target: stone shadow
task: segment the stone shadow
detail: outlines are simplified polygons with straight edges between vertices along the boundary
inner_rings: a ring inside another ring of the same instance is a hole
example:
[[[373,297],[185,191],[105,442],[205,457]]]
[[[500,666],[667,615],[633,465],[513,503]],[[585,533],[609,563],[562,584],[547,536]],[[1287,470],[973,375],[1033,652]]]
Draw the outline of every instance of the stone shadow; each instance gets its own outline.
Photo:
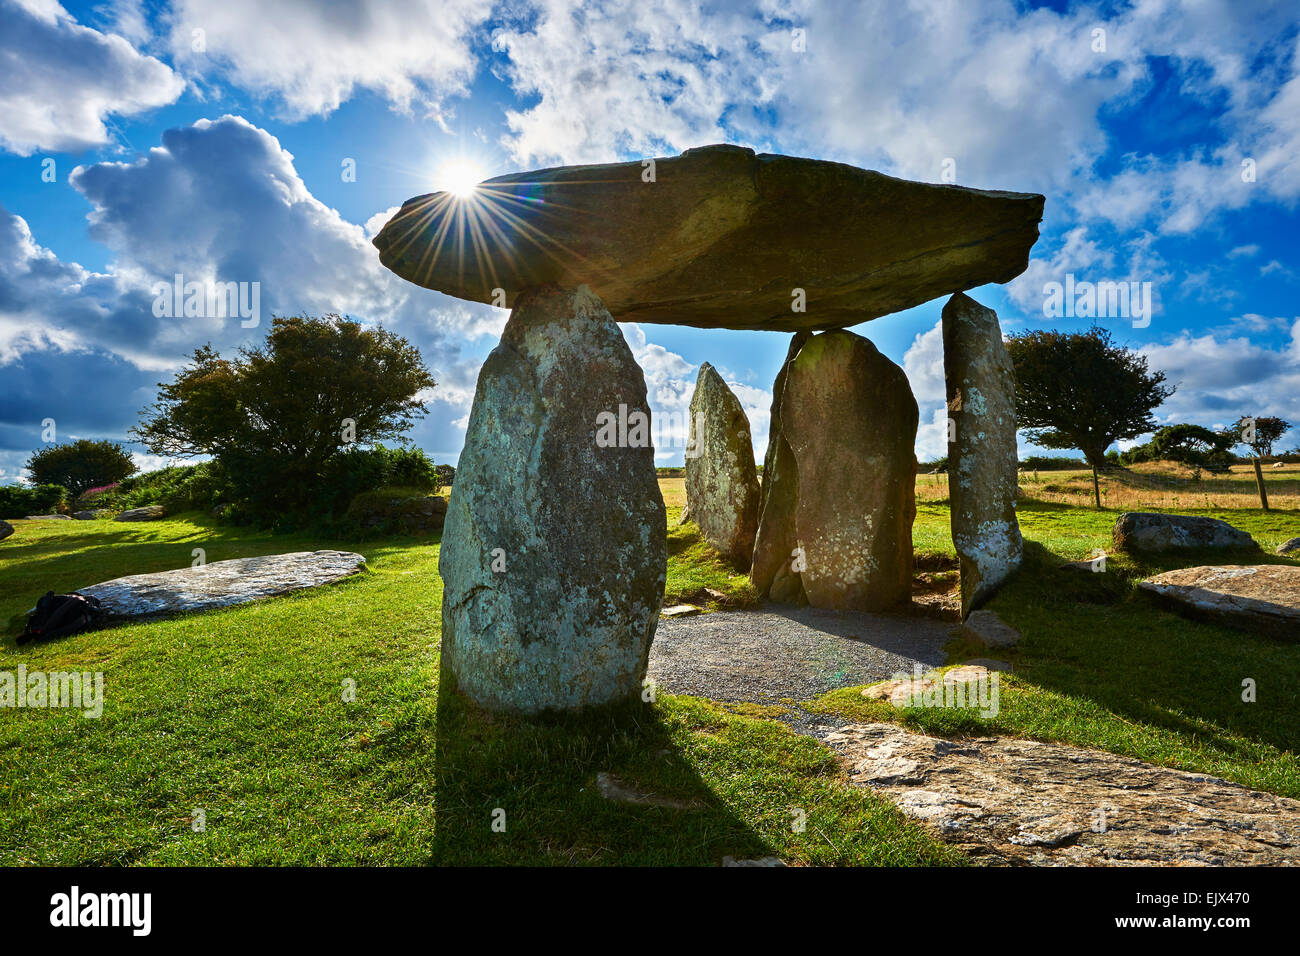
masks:
[[[435,756],[435,840],[430,865],[675,865],[718,866],[725,855],[741,859],[776,855],[770,844],[715,795],[674,743],[673,731],[656,708],[638,703],[532,718],[487,713],[450,689],[452,679],[444,667],[437,705]],[[661,797],[677,806],[627,804],[602,797],[595,780],[599,773],[609,773],[639,791]]]
[[[1198,742],[1240,758],[1256,760],[1263,756],[1224,732],[1293,752],[1300,737],[1300,714],[1284,703],[1300,683],[1300,660],[1292,643],[1190,620],[1162,608],[1137,591],[1136,581],[1160,570],[1206,562],[1206,555],[1165,556],[1158,565],[1117,568],[1112,562],[1102,574],[1060,568],[1068,559],[1036,542],[1026,541],[1026,565],[989,606],[1022,631],[1023,639],[1014,656],[1018,681],[1095,703],[1122,718],[1195,736]],[[1258,702],[1245,704],[1241,697],[1244,677],[1258,681]],[[1219,554],[1216,563],[1237,563],[1241,556]],[[1051,629],[1051,645],[1041,644],[1036,636]]]

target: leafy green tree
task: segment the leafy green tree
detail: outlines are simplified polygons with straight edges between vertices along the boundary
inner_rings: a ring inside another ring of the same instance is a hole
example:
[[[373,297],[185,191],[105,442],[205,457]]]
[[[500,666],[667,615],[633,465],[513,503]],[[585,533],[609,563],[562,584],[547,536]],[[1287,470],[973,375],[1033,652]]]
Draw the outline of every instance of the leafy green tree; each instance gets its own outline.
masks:
[[[241,349],[234,358],[223,358],[208,345],[196,350],[192,361],[169,383],[159,383],[159,401],[145,409],[132,435],[155,453],[176,456],[212,455],[235,484],[237,492],[256,513],[306,511],[320,490],[331,462],[348,448],[400,437],[426,411],[421,393],[436,385],[417,349],[405,339],[382,328],[366,328],[349,319],[330,314],[322,318],[275,317],[263,347]]]
[[[1202,470],[1223,472],[1229,469],[1234,460],[1231,449],[1235,442],[1233,436],[1190,423],[1183,423],[1159,428],[1148,443],[1131,448],[1120,456],[1120,461],[1125,464],[1147,461],[1171,461],[1185,464],[1195,469],[1198,478]]]
[[[1247,446],[1253,453],[1253,465],[1262,509],[1268,511],[1269,506],[1261,463],[1262,458],[1272,456],[1274,444],[1291,428],[1290,423],[1280,418],[1271,416],[1259,417],[1244,416],[1232,425],[1225,434],[1231,437],[1233,444],[1241,444]]]
[[[33,452],[26,465],[34,485],[62,485],[73,498],[90,488],[117,482],[135,473],[137,469],[128,451],[113,441],[83,439],[73,442],[47,446]]]
[[[1092,470],[1095,504],[1101,508],[1098,472],[1105,465],[1105,450],[1117,440],[1135,438],[1156,428],[1152,412],[1176,390],[1165,384],[1164,372],[1150,372],[1144,356],[1113,343],[1108,331],[1095,327],[1084,334],[1039,330],[1012,337],[1007,344],[1016,373],[1018,424],[1035,444],[1051,449],[1076,449],[1082,452]]]

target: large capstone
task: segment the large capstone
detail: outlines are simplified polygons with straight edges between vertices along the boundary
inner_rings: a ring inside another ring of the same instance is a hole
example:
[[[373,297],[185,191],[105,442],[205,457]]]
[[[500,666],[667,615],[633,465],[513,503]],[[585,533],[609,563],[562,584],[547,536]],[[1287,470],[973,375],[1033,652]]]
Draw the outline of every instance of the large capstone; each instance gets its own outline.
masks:
[[[690,440],[685,459],[685,492],[690,518],[696,522],[705,540],[742,571],[749,571],[757,528],[760,492],[748,419],[740,402],[710,363],[701,365],[690,407]]]
[[[838,163],[753,152],[736,146],[711,146],[652,161],[548,169],[494,177],[466,199],[439,192],[410,199],[374,239],[382,262],[395,273],[417,284],[466,299],[510,306],[521,291],[547,282],[569,287],[587,283],[619,320],[712,327],[795,331],[844,327],[990,282],[1007,282],[1024,271],[1042,219],[1043,196],[912,182]]]
[[[810,337],[783,371],[778,440],[786,443],[795,467],[774,473],[765,501],[774,506],[793,497],[778,483],[798,477],[793,499],[793,544],[787,566],[809,603],[816,607],[878,611],[910,600],[912,574],[912,526],[915,515],[914,490],[916,464],[913,452],[919,413],[904,371],[882,355],[867,339],[849,332],[836,331]],[[791,540],[789,522],[769,521],[765,510],[755,554],[775,554]],[[772,597],[771,564],[765,559],[762,569],[755,565],[754,582],[761,596]],[[772,543],[761,540],[766,533],[774,536]]]
[[[1018,459],[1017,451],[1014,366],[1003,343],[997,315],[960,292],[950,299],[941,313],[949,426],[949,489],[952,536],[960,562],[962,617],[981,604],[1019,567],[1024,552],[1016,514]]]
[[[666,579],[666,514],[656,478],[645,381],[620,330],[598,298],[588,290],[547,287],[520,295],[502,337],[482,367],[443,532],[439,565],[443,581],[443,675],[472,700],[491,709],[531,713],[624,701],[640,693]]]

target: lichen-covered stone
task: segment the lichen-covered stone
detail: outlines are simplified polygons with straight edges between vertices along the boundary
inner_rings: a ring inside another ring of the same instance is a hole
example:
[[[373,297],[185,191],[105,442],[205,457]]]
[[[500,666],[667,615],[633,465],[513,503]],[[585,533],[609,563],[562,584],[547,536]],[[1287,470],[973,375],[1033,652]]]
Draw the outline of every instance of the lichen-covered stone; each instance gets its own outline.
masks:
[[[510,174],[487,181],[467,200],[440,193],[411,198],[373,240],[383,264],[407,280],[465,299],[497,303],[500,289],[508,306],[521,291],[549,282],[568,287],[586,283],[622,321],[791,331],[845,327],[960,290],[1012,279],[1026,268],[1043,210],[1043,196],[906,181],[839,163],[754,152],[746,148],[722,145],[688,150],[680,156],[655,159],[653,173],[641,162],[556,168]],[[792,308],[796,288],[804,292],[806,309]]]
[[[748,571],[752,560],[755,535],[757,530],[760,492],[748,419],[740,402],[713,367],[707,362],[701,365],[690,407],[690,452],[685,459],[685,491],[689,516],[698,525],[705,540],[742,571]]]
[[[1139,583],[1140,589],[1172,609],[1191,617],[1223,624],[1257,633],[1264,633],[1293,640],[1300,640],[1300,568],[1293,565],[1256,565],[1252,566],[1203,566],[1179,569],[1160,574]]]
[[[666,578],[666,515],[655,472],[645,382],[624,337],[598,298],[587,291],[546,287],[520,296],[499,343],[482,367],[443,532],[439,567],[444,582],[442,655],[445,680],[483,707],[528,713],[618,702],[640,694]],[[612,419],[615,442],[607,447]]]
[[[953,430],[949,447],[949,482],[951,534],[960,560],[961,610],[963,617],[984,602],[1022,564],[1023,544],[1016,514],[1018,459],[1017,451],[1014,366],[1003,343],[997,315],[960,292],[950,299],[941,312],[948,411]]]
[[[365,565],[365,557],[352,552],[321,550],[225,560],[168,571],[133,575],[78,589],[78,593],[100,600],[100,614],[107,622],[225,607],[329,583],[356,573]]]
[[[810,332],[798,332],[792,336],[785,360],[775,379],[769,424],[769,435],[760,490],[759,522],[751,571],[751,581],[759,595],[780,603],[798,605],[807,604],[798,572],[792,571],[792,553],[797,543],[795,509],[798,499],[798,475],[793,453],[782,435],[781,406],[788,369],[798,352],[811,336]]]
[[[912,574],[912,524],[914,519],[915,439],[919,413],[904,371],[881,354],[868,340],[851,332],[833,331],[811,337],[788,365],[781,395],[780,435],[789,448],[795,467],[774,476],[775,483],[797,475],[794,509],[795,555],[790,565],[808,602],[815,607],[875,611],[910,601]],[[789,500],[790,493],[774,484],[770,492],[776,501]],[[770,525],[776,535],[788,534],[788,525]],[[778,550],[765,542],[764,550]]]
[[[1202,516],[1136,512],[1120,514],[1113,527],[1113,542],[1116,550],[1155,553],[1200,549],[1251,550],[1259,546],[1249,534],[1219,519]]]

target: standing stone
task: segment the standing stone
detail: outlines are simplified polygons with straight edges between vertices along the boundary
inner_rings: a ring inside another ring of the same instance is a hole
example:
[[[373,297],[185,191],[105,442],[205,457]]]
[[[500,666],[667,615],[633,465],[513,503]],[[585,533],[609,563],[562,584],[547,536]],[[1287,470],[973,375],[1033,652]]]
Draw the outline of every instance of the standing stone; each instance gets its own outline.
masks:
[[[903,370],[883,356],[867,339],[847,331],[831,331],[810,338],[787,365],[781,391],[780,437],[787,443],[795,468],[775,474],[767,502],[779,507],[794,499],[795,556],[790,564],[809,603],[816,607],[876,611],[910,600],[912,573],[911,527],[914,519],[915,439],[919,412]],[[779,537],[789,533],[788,523],[776,522],[759,528]],[[798,479],[793,495],[779,484],[789,476]],[[779,551],[777,542],[763,542],[756,549]]]
[[[14,533],[14,527],[6,521],[0,519],[0,541],[8,537]]]
[[[666,580],[666,514],[656,477],[644,378],[624,338],[602,303],[588,289],[564,290],[551,286],[521,292],[501,339],[482,367],[442,537],[440,569],[444,584],[442,653],[444,681],[486,708],[531,713],[624,701],[640,693]]]
[[[792,336],[786,358],[775,380],[769,423],[769,440],[764,462],[758,527],[750,580],[759,594],[779,603],[799,605],[807,603],[799,573],[792,570],[792,553],[797,543],[795,509],[798,499],[798,475],[793,453],[782,434],[781,404],[789,367],[812,333],[799,331]]]
[[[949,484],[951,533],[960,560],[961,610],[963,618],[981,604],[1022,564],[1023,544],[1016,514],[1018,459],[1017,453],[1014,366],[1003,342],[996,313],[958,292],[945,305],[942,316],[947,404],[952,433],[949,449]]]
[[[713,367],[707,362],[701,366],[690,408],[690,449],[685,461],[685,486],[688,512],[710,544],[742,571],[749,571],[757,528],[760,492],[748,419],[740,402]]]

